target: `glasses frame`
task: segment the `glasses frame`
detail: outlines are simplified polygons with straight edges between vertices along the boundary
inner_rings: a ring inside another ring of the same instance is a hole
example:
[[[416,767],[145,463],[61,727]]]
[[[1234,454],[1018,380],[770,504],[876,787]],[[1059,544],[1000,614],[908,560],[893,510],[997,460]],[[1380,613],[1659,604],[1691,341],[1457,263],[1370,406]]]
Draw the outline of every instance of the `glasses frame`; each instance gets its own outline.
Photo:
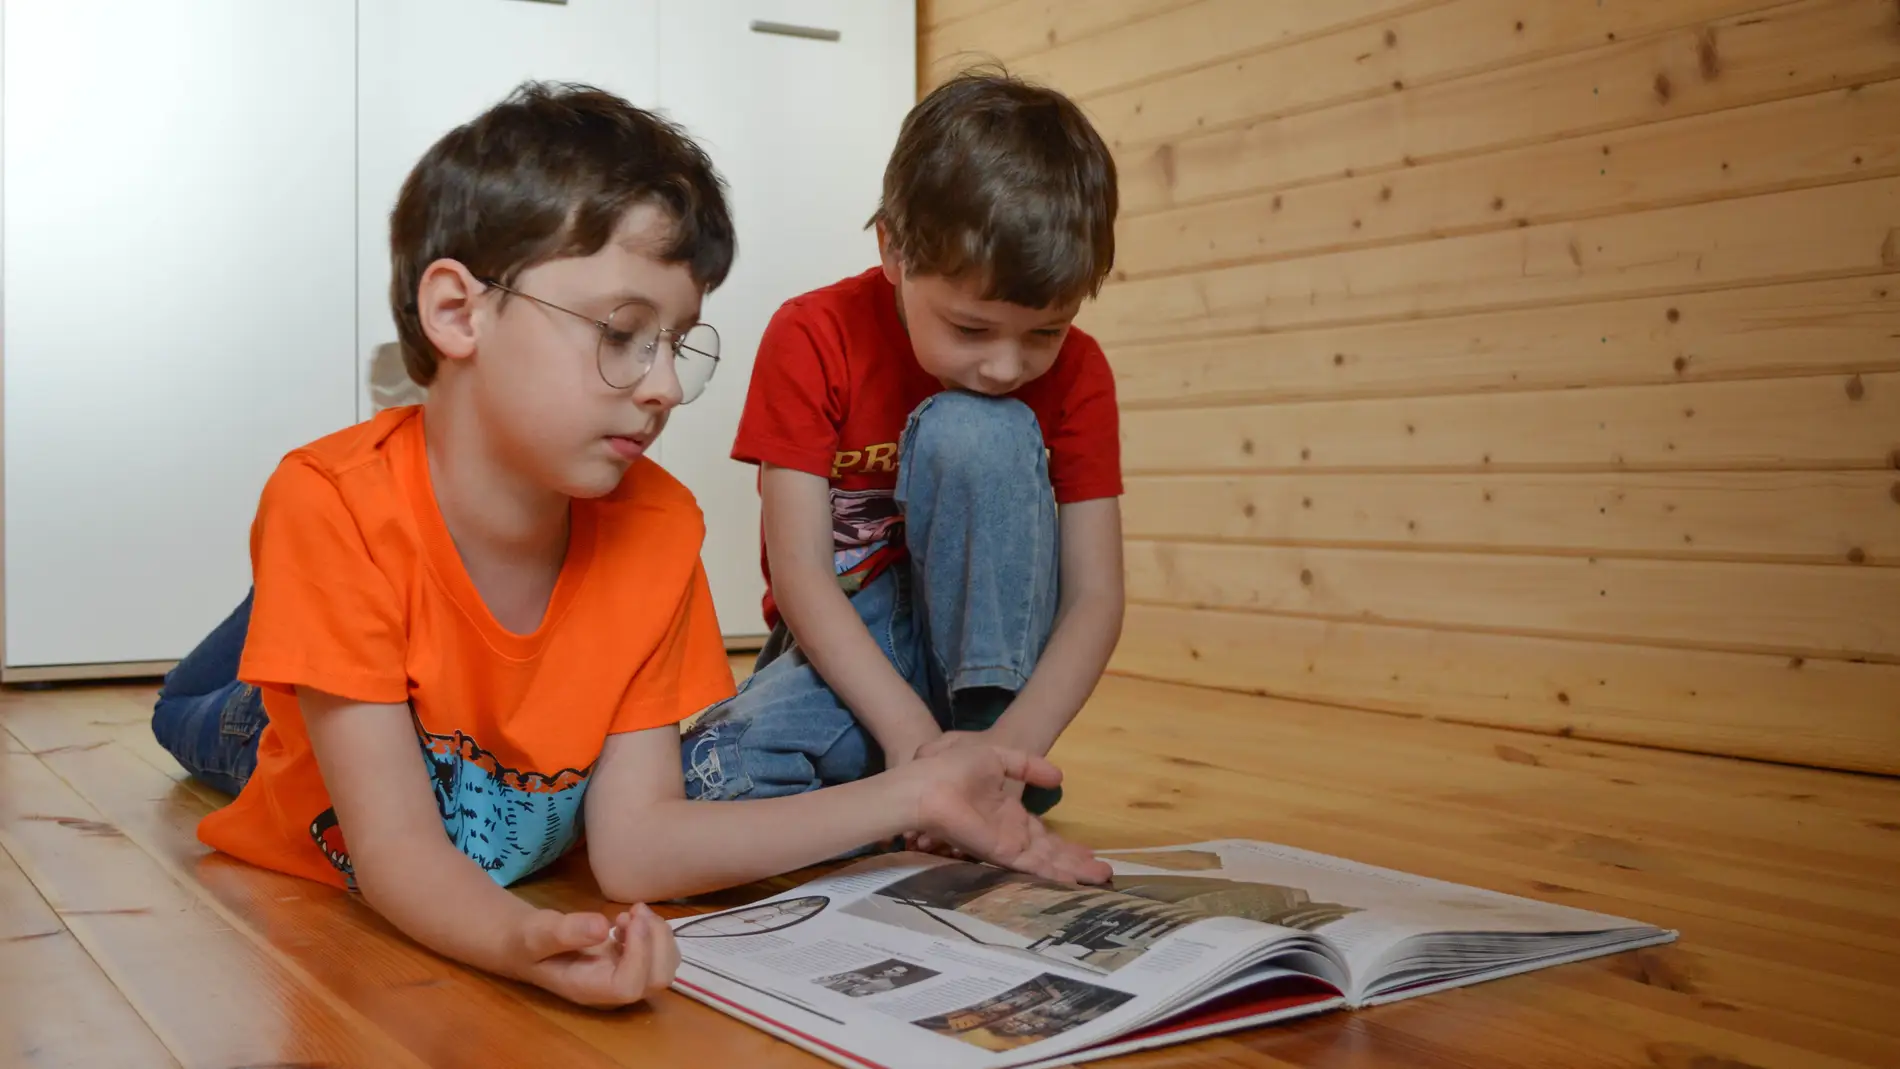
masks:
[[[716,375],[720,362],[720,354],[685,344],[686,335],[692,331],[701,328],[711,331],[717,345],[719,338],[718,330],[709,323],[699,322],[683,330],[661,327],[652,342],[642,347],[644,365],[633,381],[625,386],[618,385],[608,378],[601,364],[608,333],[614,329],[608,319],[600,319],[562,306],[519,290],[493,279],[477,278],[483,285],[522,298],[582,320],[595,327],[599,335],[596,346],[596,369],[605,384],[616,390],[626,391],[635,389],[651,370],[656,359],[659,344],[670,335],[675,358],[684,350],[712,361],[711,370],[697,392],[691,397],[682,397],[680,404],[687,404],[701,395]]]

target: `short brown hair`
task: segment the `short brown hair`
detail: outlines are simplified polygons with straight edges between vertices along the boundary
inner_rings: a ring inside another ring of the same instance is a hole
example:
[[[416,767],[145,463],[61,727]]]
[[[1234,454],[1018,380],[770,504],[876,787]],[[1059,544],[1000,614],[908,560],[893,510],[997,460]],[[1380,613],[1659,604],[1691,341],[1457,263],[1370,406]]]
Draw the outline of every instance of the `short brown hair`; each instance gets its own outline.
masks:
[[[1096,294],[1112,266],[1118,194],[1116,168],[1108,149],[1077,105],[1063,94],[993,70],[971,69],[933,90],[907,114],[885,173],[881,202],[872,221],[883,224],[906,271],[952,278],[982,278],[986,298],[1039,309]]]
[[[476,119],[447,133],[427,151],[405,180],[389,223],[392,264],[391,300],[407,374],[423,387],[434,379],[441,356],[423,333],[415,307],[421,275],[430,263],[445,258],[460,261],[476,276],[510,285],[527,268],[557,258],[592,255],[605,245],[628,210],[640,204],[654,204],[671,214],[675,232],[660,257],[668,263],[684,263],[701,288],[712,290],[724,281],[736,252],[736,241],[722,182],[705,153],[680,128],[609,93],[584,85],[528,82]]]

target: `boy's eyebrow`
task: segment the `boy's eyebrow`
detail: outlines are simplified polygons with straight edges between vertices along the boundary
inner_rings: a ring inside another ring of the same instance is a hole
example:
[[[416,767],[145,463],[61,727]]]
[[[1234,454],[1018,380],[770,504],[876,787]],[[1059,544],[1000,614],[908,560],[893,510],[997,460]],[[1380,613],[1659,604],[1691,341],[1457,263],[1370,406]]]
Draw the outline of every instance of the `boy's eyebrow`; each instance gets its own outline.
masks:
[[[636,303],[657,309],[658,303],[644,294],[630,290],[614,292],[606,295],[602,299],[612,307],[618,307],[625,304]]]
[[[639,292],[629,290],[612,293],[604,299],[610,309],[619,307],[626,304],[639,304],[659,312],[659,303]],[[694,308],[690,313],[683,317],[677,329],[686,329],[702,323],[703,305]]]
[[[952,308],[945,313],[945,317],[970,326],[987,328],[997,326],[997,322],[979,314],[960,309]],[[1069,313],[1046,321],[1033,328],[1037,330],[1049,330],[1065,328],[1072,323],[1076,313]]]

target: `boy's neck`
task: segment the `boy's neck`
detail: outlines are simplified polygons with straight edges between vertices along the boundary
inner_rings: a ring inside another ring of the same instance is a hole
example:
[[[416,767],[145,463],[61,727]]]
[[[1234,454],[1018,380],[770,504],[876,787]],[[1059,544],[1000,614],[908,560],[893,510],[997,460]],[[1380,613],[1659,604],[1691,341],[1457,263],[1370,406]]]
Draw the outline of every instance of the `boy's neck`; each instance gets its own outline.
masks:
[[[425,404],[424,432],[430,476],[436,504],[468,574],[497,620],[514,630],[532,630],[545,607],[566,555],[571,501],[567,496],[536,485],[496,456],[495,443],[474,418],[470,406],[447,403],[448,399],[433,393]]]

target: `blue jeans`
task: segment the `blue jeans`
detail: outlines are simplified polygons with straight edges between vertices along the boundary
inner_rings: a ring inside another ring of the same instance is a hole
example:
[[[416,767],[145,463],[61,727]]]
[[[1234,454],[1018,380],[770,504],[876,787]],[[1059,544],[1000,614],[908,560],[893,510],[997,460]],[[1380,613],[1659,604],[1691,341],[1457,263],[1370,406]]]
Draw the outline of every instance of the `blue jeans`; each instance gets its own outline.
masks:
[[[236,795],[256,768],[258,739],[267,720],[259,690],[236,679],[253,600],[249,593],[237,608],[165,677],[155,705],[152,727],[156,739],[192,776],[217,789]]]
[[[1040,429],[1033,412],[1019,401],[950,391],[929,398],[910,416],[901,444],[896,494],[910,563],[889,569],[852,597],[852,604],[884,654],[947,731],[985,729],[1031,675],[1053,627],[1058,599],[1057,513]],[[682,764],[688,798],[730,800],[785,796],[862,778],[883,769],[883,756],[874,739],[822,679],[781,622],[737,696],[709,710],[682,740]],[[1040,813],[1054,804],[1058,794],[1030,788],[1024,803]],[[998,698],[976,707],[963,699],[978,695]]]

